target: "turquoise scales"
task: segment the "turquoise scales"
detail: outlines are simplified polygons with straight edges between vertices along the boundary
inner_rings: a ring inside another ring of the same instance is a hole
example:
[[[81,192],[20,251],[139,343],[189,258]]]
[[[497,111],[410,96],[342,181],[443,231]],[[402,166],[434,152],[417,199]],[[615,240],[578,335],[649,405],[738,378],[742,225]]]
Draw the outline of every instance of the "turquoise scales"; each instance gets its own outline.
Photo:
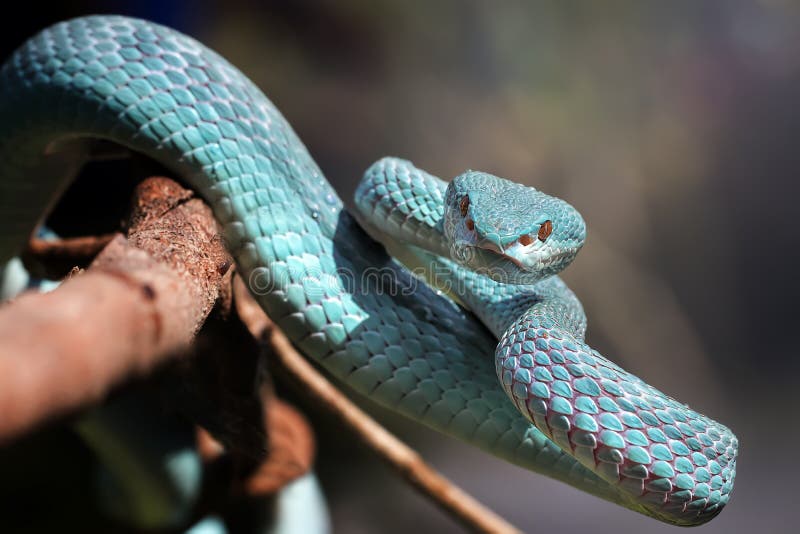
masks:
[[[367,171],[355,194],[361,221],[372,235],[386,242],[391,251],[450,291],[475,312],[500,341],[496,351],[496,370],[507,394],[521,412],[559,446],[602,477],[659,510],[660,514],[685,517],[675,522],[693,524],[711,518],[728,501],[735,474],[736,439],[728,429],[664,395],[603,357],[583,342],[587,322],[579,301],[559,277],[547,275],[568,265],[582,245],[586,232],[579,214],[566,203],[529,188],[521,193],[518,185],[484,173],[469,171],[448,184],[400,159],[384,158]],[[464,261],[504,276],[528,276],[531,285],[502,284],[464,268],[443,257],[448,251],[455,257],[471,256],[451,249],[469,241],[469,236],[453,227],[470,221],[476,235],[488,236],[490,250],[501,242],[506,250],[519,246],[513,242],[529,231],[534,234],[545,220],[550,221],[551,235],[527,244],[534,249],[550,246],[547,256],[517,251],[516,259],[533,267],[521,275],[499,261],[499,254],[468,257]],[[472,200],[465,208],[461,201],[466,195]],[[696,516],[693,523],[685,520],[687,515]]]
[[[226,61],[197,42],[170,29],[130,18],[102,16],[82,18],[55,25],[27,41],[5,64],[0,72],[0,259],[16,253],[84,154],[85,138],[109,139],[155,158],[184,178],[211,203],[240,269],[262,305],[304,353],[354,389],[399,412],[516,463],[632,509],[671,523],[699,524],[713,517],[728,500],[735,472],[736,441],[728,430],[666,397],[608,362],[581,342],[584,322],[576,300],[556,277],[531,287],[505,290],[507,307],[489,297],[496,285],[441,259],[468,290],[462,299],[497,332],[499,324],[510,323],[514,335],[505,335],[497,352],[507,397],[499,386],[491,358],[496,343],[470,314],[436,291],[426,287],[367,237],[342,207],[341,202],[284,118],[252,83]],[[512,322],[509,314],[523,311],[516,296],[535,306]]]

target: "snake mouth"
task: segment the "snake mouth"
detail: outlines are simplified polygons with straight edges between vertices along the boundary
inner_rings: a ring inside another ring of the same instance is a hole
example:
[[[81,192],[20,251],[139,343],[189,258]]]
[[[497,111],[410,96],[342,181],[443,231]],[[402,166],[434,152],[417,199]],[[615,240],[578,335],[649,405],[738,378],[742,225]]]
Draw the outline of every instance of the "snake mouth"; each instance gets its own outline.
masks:
[[[532,284],[539,281],[548,274],[546,271],[532,270],[523,265],[520,260],[493,249],[479,246],[473,244],[464,247],[456,254],[457,262],[474,272],[500,283],[511,284]]]
[[[487,255],[488,257],[492,259],[492,264],[504,261],[508,261],[522,270],[528,271],[528,268],[524,265],[520,259],[506,254],[502,251],[496,248],[492,247],[476,245],[469,247],[481,251]]]
[[[509,262],[526,273],[531,274],[544,270],[555,264],[559,264],[573,253],[567,250],[545,255],[530,254],[535,260],[532,265],[524,263],[522,258],[508,254],[503,250],[493,244],[472,244],[464,247],[479,252],[487,257],[487,264],[496,264],[505,261]]]
[[[534,284],[560,271],[574,256],[574,251],[569,249],[546,254],[534,251],[527,251],[527,254],[511,255],[493,244],[486,246],[482,243],[478,244],[474,243],[463,243],[461,248],[451,249],[456,262],[478,274],[482,274],[499,283],[523,285]]]

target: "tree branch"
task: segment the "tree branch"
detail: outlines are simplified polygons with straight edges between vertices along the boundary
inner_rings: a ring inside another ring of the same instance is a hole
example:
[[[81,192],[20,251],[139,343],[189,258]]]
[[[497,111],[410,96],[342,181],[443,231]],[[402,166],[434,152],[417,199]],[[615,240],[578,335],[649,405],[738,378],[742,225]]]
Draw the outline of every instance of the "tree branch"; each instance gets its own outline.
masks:
[[[216,300],[230,287],[229,276],[224,276],[231,261],[218,236],[218,229],[209,208],[198,199],[186,200],[192,194],[166,178],[154,178],[141,183],[136,193],[131,227],[128,238],[118,235],[111,240],[85,273],[72,276],[50,294],[26,293],[0,308],[0,414],[0,443],[48,419],[100,400],[116,384],[133,375],[141,374],[187,347]]]

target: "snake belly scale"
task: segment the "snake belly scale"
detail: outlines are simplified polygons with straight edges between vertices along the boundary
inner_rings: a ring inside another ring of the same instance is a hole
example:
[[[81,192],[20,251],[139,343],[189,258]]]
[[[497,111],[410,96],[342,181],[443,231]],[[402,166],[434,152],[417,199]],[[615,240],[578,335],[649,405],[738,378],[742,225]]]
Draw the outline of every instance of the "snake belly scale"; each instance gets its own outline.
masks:
[[[16,255],[64,187],[67,171],[79,165],[85,139],[111,140],[155,159],[182,177],[211,204],[237,265],[261,305],[303,353],[350,387],[391,409],[529,469],[566,482],[585,491],[666,522],[685,525],[700,524],[715,516],[728,501],[735,475],[736,439],[727,428],[690,410],[612,364],[583,342],[583,320],[564,284],[554,276],[524,290],[501,289],[445,258],[440,259],[469,290],[463,300],[498,336],[501,323],[506,329],[499,344],[475,317],[440,292],[424,284],[369,237],[353,219],[286,120],[256,86],[226,60],[193,39],[168,28],[137,19],[115,16],[90,16],[59,23],[28,39],[0,69],[0,261]],[[410,180],[441,189],[433,177],[411,170]]]

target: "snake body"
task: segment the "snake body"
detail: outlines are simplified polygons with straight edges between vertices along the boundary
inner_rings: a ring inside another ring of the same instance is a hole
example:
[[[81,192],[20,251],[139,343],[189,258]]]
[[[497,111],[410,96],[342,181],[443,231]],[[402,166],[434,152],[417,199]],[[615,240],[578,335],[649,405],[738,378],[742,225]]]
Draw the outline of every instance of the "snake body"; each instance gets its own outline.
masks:
[[[382,160],[367,173],[378,194],[386,188],[393,203],[374,202],[370,210],[387,209],[387,221],[414,235],[404,251],[447,269],[444,277],[464,291],[456,295],[500,338],[499,344],[474,317],[440,291],[432,289],[376,244],[350,215],[287,121],[252,82],[217,54],[186,35],[146,21],[116,16],[92,16],[67,21],[46,29],[23,44],[0,69],[0,260],[16,254],[84,157],[90,139],[110,140],[156,159],[185,180],[211,204],[239,268],[262,307],[304,353],[344,383],[389,408],[506,459],[662,521],[685,525],[700,524],[715,516],[728,501],[735,476],[736,438],[724,427],[678,403],[612,364],[583,342],[585,321],[577,299],[555,275],[533,284],[501,284],[450,261],[441,243],[444,183],[400,160]]]

